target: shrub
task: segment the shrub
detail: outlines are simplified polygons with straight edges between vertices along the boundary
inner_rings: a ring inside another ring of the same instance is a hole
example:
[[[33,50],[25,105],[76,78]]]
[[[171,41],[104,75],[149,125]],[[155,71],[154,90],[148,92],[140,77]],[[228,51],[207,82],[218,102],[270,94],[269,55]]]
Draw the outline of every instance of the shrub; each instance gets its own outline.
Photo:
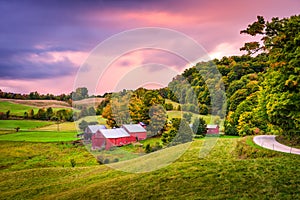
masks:
[[[73,159],[71,159],[70,162],[72,167],[75,167],[76,165],[76,161]]]

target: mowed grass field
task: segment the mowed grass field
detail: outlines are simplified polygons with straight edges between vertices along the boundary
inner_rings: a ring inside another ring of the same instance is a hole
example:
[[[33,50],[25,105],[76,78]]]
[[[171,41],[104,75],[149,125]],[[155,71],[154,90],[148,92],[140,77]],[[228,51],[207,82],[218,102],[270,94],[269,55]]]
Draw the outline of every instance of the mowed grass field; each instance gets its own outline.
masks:
[[[45,108],[52,107],[53,111],[55,112],[62,109],[71,109],[71,107],[67,107],[63,105],[59,104],[54,104],[50,103],[53,101],[49,101],[49,104],[46,103],[48,101],[44,100],[43,101],[44,103],[42,105],[45,105],[41,107],[34,106],[36,105],[40,105],[40,104],[37,103],[28,104],[22,104],[24,100],[23,99],[22,103],[16,103],[12,100],[13,101],[1,101],[1,98],[0,101],[0,112],[6,113],[9,109],[11,115],[19,116],[23,117],[24,116],[24,112],[26,112],[28,113],[32,108],[35,114],[36,114],[40,108]],[[78,110],[73,110],[76,112],[78,112]],[[28,101],[30,100],[25,100]],[[61,102],[64,103],[66,102]]]
[[[29,112],[29,110],[33,109],[35,114],[36,113],[37,113],[39,108],[34,106],[30,106],[21,104],[13,103],[6,101],[1,101],[0,104],[0,111],[5,113],[9,110],[10,111],[10,115],[23,116],[24,116],[24,112]]]
[[[69,141],[73,141],[79,139],[76,137],[77,131],[70,127],[75,127],[75,123],[71,122],[67,122],[59,124],[49,121],[27,120],[0,120],[0,141],[16,141],[39,142],[48,142]],[[19,132],[16,132],[15,127],[20,127]]]
[[[50,143],[46,143],[16,142],[0,141],[1,148],[0,161],[0,167],[1,171],[13,171],[27,169],[33,169],[49,167],[70,167],[71,165],[70,161],[71,159],[75,160],[77,167],[81,166],[85,166],[98,165],[96,161],[92,155],[85,150],[87,149],[83,146],[74,145],[69,142]]]
[[[48,121],[30,120],[0,120],[0,130],[13,130],[17,127],[21,128],[20,129],[20,130],[24,130],[35,129],[36,128],[48,126],[54,123],[55,122]]]
[[[71,141],[78,140],[78,138],[76,138],[77,133],[73,131],[68,131],[70,132],[64,131],[55,132],[53,131],[21,131],[19,132],[4,134],[0,135],[0,141],[18,141],[37,142],[50,142],[67,141]]]
[[[215,116],[209,115],[202,115],[189,112],[183,111],[177,111],[173,110],[171,111],[167,111],[167,115],[169,119],[176,118],[182,118],[184,113],[190,113],[192,114],[192,118],[191,122],[192,122],[198,117],[202,117],[208,125],[209,124],[214,124],[214,122]],[[221,130],[223,126],[223,121],[222,119],[220,124]]]
[[[1,142],[1,157],[0,188],[1,194],[0,199],[300,199],[300,161],[299,156],[276,152],[256,147],[251,141],[252,138],[225,138],[219,139],[209,155],[203,158],[199,158],[199,152],[205,140],[197,140],[191,143],[186,152],[179,158],[167,166],[154,171],[142,173],[130,173],[113,169],[105,165],[96,165],[93,157],[86,153],[82,147],[56,143],[20,143]],[[137,165],[145,165],[146,159],[132,160]],[[168,150],[164,150],[158,155],[165,159],[168,155]],[[79,163],[75,167],[71,167],[70,160],[72,158]],[[173,147],[172,151],[180,151],[182,145]],[[156,166],[157,163],[148,160],[146,162]]]

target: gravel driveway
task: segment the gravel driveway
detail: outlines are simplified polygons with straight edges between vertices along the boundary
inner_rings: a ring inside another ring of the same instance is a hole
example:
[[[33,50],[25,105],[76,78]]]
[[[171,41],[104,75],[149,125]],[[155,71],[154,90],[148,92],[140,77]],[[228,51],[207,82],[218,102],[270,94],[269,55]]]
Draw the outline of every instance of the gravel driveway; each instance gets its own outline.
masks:
[[[256,144],[264,148],[265,148],[277,151],[289,153],[296,154],[300,155],[300,149],[292,148],[282,144],[278,143],[275,139],[276,136],[274,135],[261,135],[259,136],[255,136],[253,139],[253,140],[255,143]]]

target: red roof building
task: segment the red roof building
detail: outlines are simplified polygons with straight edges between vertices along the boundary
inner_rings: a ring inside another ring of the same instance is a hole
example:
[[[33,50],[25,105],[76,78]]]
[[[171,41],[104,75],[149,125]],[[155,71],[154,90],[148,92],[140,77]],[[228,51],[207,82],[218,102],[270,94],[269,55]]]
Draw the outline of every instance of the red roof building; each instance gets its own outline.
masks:
[[[143,140],[147,138],[147,132],[145,128],[140,124],[126,124],[121,127],[124,128],[127,132],[128,133],[132,136],[136,138],[138,139],[136,140]]]
[[[97,126],[98,127],[89,126],[86,130],[86,134],[91,134],[92,145],[92,149],[105,149],[107,150],[114,146],[121,146],[126,145],[139,140],[143,140],[147,138],[147,132],[145,128],[141,125],[139,124],[126,124],[128,125],[124,125],[120,128],[108,129],[103,128],[105,127]]]
[[[104,149],[109,150],[111,147],[116,146],[122,146],[136,141],[136,138],[127,133],[123,128],[118,128],[114,129],[99,129],[92,137],[92,148],[95,149]]]
[[[207,127],[207,134],[219,134],[219,126],[217,125],[207,125],[206,129]]]

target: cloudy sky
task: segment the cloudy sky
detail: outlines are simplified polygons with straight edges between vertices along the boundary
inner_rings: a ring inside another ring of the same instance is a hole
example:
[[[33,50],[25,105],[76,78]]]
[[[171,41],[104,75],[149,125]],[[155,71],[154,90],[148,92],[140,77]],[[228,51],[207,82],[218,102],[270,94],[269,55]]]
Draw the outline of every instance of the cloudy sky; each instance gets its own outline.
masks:
[[[92,74],[98,74],[97,80],[93,79],[90,91],[101,94],[107,91],[113,91],[122,88],[133,88],[141,86],[162,86],[171,80],[172,76],[182,71],[189,63],[179,56],[162,50],[150,49],[129,50],[121,55],[107,66],[101,66],[101,72],[94,73],[96,69],[87,67],[86,63],[91,57],[91,51],[111,38],[116,38],[115,34],[134,29],[148,27],[165,28],[176,31],[192,39],[199,44],[210,58],[219,58],[230,55],[241,55],[239,49],[244,42],[253,39],[238,33],[249,24],[256,20],[256,15],[263,15],[268,20],[275,16],[282,18],[300,13],[300,1],[296,0],[189,0],[182,1],[176,0],[154,0],[150,1],[136,0],[48,0],[25,1],[17,0],[0,0],[0,89],[4,91],[27,93],[34,91],[57,94],[68,93],[81,84],[75,81],[82,79],[80,72],[88,72]],[[104,56],[112,49],[119,48],[117,42],[110,46],[96,56]],[[180,42],[171,37],[165,37],[166,42],[172,43]],[[133,40],[125,40],[126,44],[133,43],[140,35],[133,35]],[[145,39],[161,37],[155,34],[149,34]],[[89,80],[88,73],[83,78]]]

